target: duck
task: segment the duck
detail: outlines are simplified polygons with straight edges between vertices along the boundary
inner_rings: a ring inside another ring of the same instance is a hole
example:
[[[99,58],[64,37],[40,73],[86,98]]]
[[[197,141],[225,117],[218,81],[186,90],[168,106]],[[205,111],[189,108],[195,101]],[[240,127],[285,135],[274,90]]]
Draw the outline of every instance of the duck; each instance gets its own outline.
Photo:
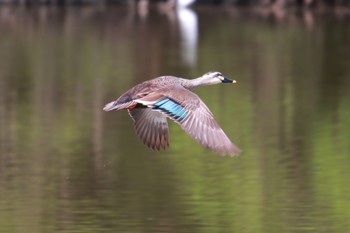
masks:
[[[223,83],[236,83],[236,80],[232,80],[216,70],[206,73],[199,77],[194,79],[188,79],[167,75],[148,80],[136,85],[127,91],[115,100],[106,104],[103,109],[105,111],[119,110],[126,109],[133,121],[136,133],[143,143],[151,149],[157,151],[169,148],[169,129],[167,119],[168,118],[180,125],[182,129],[201,145],[222,155],[237,156],[241,151],[235,144],[234,145],[214,118],[213,114],[199,96],[193,92],[193,89],[200,86],[211,85]]]

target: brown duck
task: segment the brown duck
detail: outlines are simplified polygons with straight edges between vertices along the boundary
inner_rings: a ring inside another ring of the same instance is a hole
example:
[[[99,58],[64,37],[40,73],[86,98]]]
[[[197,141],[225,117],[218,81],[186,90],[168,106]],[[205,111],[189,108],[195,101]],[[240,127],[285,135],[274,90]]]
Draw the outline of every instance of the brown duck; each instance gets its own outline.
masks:
[[[190,80],[171,76],[163,76],[147,81],[141,83],[132,88],[122,95],[116,100],[109,103],[102,109],[106,111],[127,109],[134,122],[135,129],[137,134],[145,145],[155,150],[165,149],[169,147],[169,141],[167,117],[179,124],[191,137],[204,146],[218,152],[223,155],[227,155],[234,156],[240,154],[240,149],[232,143],[219,125],[215,120],[212,113],[200,98],[194,93],[191,90],[198,86],[225,83],[236,83],[236,80],[231,80],[224,76],[219,72],[209,72],[198,78]]]

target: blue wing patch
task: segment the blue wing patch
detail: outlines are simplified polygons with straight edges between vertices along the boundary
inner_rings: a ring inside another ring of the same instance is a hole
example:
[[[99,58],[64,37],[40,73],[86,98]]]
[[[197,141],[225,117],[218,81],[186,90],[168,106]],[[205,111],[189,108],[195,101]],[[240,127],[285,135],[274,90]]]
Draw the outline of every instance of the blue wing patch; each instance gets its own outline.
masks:
[[[182,107],[181,105],[174,101],[168,98],[165,98],[154,104],[154,108],[157,109],[163,110],[165,112],[176,119],[176,120],[180,119],[184,119],[187,115],[188,114],[187,110]]]

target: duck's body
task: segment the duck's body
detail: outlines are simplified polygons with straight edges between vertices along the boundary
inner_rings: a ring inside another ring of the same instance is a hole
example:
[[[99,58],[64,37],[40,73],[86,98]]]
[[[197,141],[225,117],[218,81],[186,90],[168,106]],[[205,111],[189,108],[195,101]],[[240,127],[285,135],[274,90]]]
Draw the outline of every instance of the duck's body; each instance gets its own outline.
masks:
[[[225,78],[220,72],[210,72],[198,78],[190,80],[171,76],[163,76],[138,84],[122,95],[116,100],[107,104],[104,108],[105,111],[110,111],[116,109],[127,109],[134,122],[136,132],[145,145],[153,149],[158,150],[162,148],[166,149],[169,145],[168,126],[166,117],[170,118],[180,125],[185,131],[197,141],[206,147],[216,151],[222,154],[227,154],[232,156],[238,155],[240,151],[229,139],[214,119],[213,115],[201,99],[194,93],[191,90],[197,86],[221,83],[229,83],[236,82]]]

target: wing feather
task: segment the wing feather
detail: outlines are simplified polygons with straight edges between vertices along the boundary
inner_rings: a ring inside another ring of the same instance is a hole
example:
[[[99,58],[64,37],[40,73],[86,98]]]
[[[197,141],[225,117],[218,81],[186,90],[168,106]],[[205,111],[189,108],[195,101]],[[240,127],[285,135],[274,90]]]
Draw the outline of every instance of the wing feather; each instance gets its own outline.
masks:
[[[168,126],[167,122],[166,117],[162,114],[149,108],[137,108],[133,109],[128,109],[129,114],[134,121],[134,124],[136,133],[140,138],[142,142],[150,148],[156,150],[165,149],[169,147],[169,143]]]
[[[180,85],[173,85],[169,87],[157,89],[152,91],[150,88],[142,88],[142,93],[136,94],[139,88],[137,86],[121,96],[121,97],[105,106],[104,110],[109,111],[115,109],[128,109],[130,115],[134,121],[135,131],[145,145],[155,150],[166,149],[169,145],[168,125],[166,120],[166,116],[177,123],[193,138],[198,142],[208,148],[218,152],[224,155],[229,155],[234,156],[240,154],[240,149],[230,141],[230,140],[216,121],[212,113],[199,96]],[[132,108],[138,104],[146,107],[144,108]]]
[[[168,98],[180,104],[185,109],[187,113],[184,118],[180,118],[160,109],[156,109],[179,124],[183,129],[185,131],[198,142],[208,148],[218,152],[224,155],[229,155],[234,156],[240,154],[240,149],[232,143],[225,133],[216,121],[212,113],[202,100],[194,93],[182,87],[173,87],[170,89],[159,90],[157,94],[162,93],[164,97],[162,98]]]

